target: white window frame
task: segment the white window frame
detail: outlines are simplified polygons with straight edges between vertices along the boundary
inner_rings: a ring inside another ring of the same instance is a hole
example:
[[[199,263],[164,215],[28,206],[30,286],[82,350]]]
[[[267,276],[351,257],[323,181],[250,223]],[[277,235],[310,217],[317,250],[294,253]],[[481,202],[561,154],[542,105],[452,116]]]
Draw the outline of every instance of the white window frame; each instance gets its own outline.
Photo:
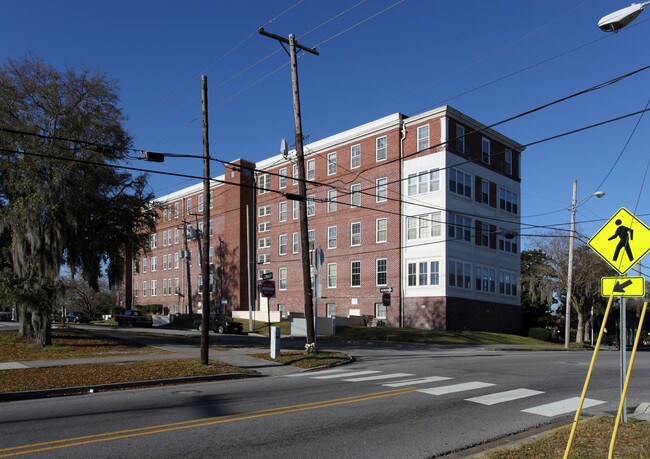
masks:
[[[295,254],[299,252],[300,242],[300,233],[298,232],[293,232],[292,235],[292,253]]]
[[[310,217],[314,216],[316,213],[315,199],[315,195],[308,195],[306,198],[306,206],[307,216]]]
[[[376,219],[376,243],[387,243],[388,237],[387,238],[388,228],[388,217],[381,217]]]
[[[459,260],[448,260],[448,283],[450,287],[461,288],[467,290],[473,289],[473,276],[471,263]]]
[[[350,185],[350,206],[353,208],[357,208],[361,206],[361,184],[357,183],[358,184],[354,184]]]
[[[337,152],[330,152],[327,156],[327,175],[330,176],[336,174],[337,170]]]
[[[386,135],[375,138],[376,156],[376,162],[380,162],[387,159],[387,153],[388,147],[387,136]]]
[[[350,246],[353,247],[360,246],[361,244],[361,222],[352,222],[350,225]],[[355,228],[359,228],[356,231]]]
[[[336,249],[337,247],[337,243],[338,235],[337,226],[329,226],[327,229],[327,248],[330,249]]]
[[[475,268],[475,287],[476,291],[487,293],[496,293],[496,269],[488,266],[476,265]]]
[[[327,288],[330,289],[336,289],[337,287],[337,263],[328,263],[327,266]]]
[[[278,287],[280,291],[286,291],[287,289],[287,268],[285,267],[280,267],[278,270]]]
[[[380,258],[375,260],[375,274],[376,286],[384,286],[388,284],[388,262],[387,258]],[[384,282],[380,282],[380,275],[384,276]],[[384,263],[383,270],[380,271],[380,264]]]
[[[417,127],[417,151],[420,151],[428,149],[430,145],[430,128],[429,124],[428,124]]]
[[[270,231],[270,222],[268,221],[264,222],[260,222],[258,225],[258,232],[261,233]]]
[[[471,199],[473,194],[473,176],[459,169],[453,168],[449,169],[448,188],[451,193],[466,198]]]
[[[263,205],[258,207],[258,217],[262,217],[270,215],[271,211],[271,206],[269,205]]]
[[[350,262],[350,284],[351,288],[360,288],[361,286],[361,261],[359,260],[354,260]],[[358,266],[358,273],[355,272],[355,265]],[[355,276],[359,278],[357,283],[354,282],[355,278]]]
[[[337,190],[333,189],[334,190],[331,189],[327,191],[327,211],[330,212],[336,212],[337,210]]]
[[[350,168],[353,169],[357,168],[361,166],[361,145],[359,144],[355,144],[350,147]]]
[[[508,174],[509,175],[513,175],[513,154],[512,150],[505,150],[504,155],[504,173]]]
[[[269,192],[270,188],[270,178],[269,174],[262,174],[258,176],[259,181],[258,188],[258,195],[264,194]]]
[[[283,222],[287,221],[287,201],[282,201],[278,203],[278,220],[279,222]]]
[[[287,184],[287,169],[285,168],[280,168],[278,172],[278,186],[281,190],[282,189],[286,188]]]
[[[285,234],[280,234],[278,237],[278,253],[281,257],[287,254],[287,242],[288,244],[287,235]]]
[[[315,180],[315,174],[316,168],[315,159],[308,159],[306,163],[306,180],[311,181]]]
[[[387,177],[380,177],[376,179],[376,203],[382,202],[386,202],[388,193],[388,182]]]

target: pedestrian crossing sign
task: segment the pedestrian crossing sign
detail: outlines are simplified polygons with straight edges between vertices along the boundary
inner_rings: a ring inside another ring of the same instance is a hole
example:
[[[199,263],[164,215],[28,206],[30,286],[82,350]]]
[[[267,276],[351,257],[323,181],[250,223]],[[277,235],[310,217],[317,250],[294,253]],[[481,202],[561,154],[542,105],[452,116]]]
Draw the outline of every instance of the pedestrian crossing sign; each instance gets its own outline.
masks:
[[[650,251],[650,228],[625,208],[620,208],[608,221],[589,241],[588,245],[621,275],[625,274]]]

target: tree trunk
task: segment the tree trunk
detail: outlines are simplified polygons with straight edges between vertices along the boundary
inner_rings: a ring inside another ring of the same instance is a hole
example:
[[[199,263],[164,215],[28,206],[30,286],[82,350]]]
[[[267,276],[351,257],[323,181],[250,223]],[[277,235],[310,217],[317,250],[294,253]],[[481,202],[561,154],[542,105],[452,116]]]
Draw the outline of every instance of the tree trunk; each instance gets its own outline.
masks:
[[[33,311],[31,323],[33,328],[34,338],[37,345],[42,347],[47,346],[52,344],[51,337],[51,324],[49,319],[48,314],[41,311]]]
[[[18,304],[17,307],[19,317],[19,323],[18,336],[25,338],[33,338],[34,334],[32,324],[32,316],[31,309],[25,304]]]
[[[583,312],[581,308],[577,308],[577,312],[578,322],[576,333],[576,343],[583,343],[584,341],[584,327],[585,329],[584,320],[584,316]]]

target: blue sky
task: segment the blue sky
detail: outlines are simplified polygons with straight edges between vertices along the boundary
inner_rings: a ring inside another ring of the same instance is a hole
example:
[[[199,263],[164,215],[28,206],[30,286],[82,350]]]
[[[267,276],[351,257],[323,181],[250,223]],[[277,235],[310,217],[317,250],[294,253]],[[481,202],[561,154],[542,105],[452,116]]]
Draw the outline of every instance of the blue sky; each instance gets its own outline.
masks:
[[[282,37],[294,33],[305,46],[317,46],[321,56],[305,55],[299,65],[304,133],[310,142],[398,111],[410,116],[446,103],[488,125],[649,65],[650,9],[617,35],[601,32],[595,24],[602,16],[629,5],[629,0],[456,0],[354,0],[126,1],[96,2],[84,0],[39,1],[3,2],[3,39],[0,43],[0,60],[23,57],[29,52],[58,67],[99,69],[120,84],[121,102],[136,149],[201,155],[201,73],[208,75],[211,155],[224,160],[244,158],[256,161],[278,154],[280,138],[294,139],[289,59],[277,42],[255,33],[260,26]],[[607,193],[602,199],[590,199],[578,208],[578,230],[589,237],[621,207],[626,207],[650,225],[650,184],[643,182],[650,159],[650,114],[646,114],[529,147],[522,156],[522,234],[539,233],[535,226],[568,228],[573,179],[577,179],[579,200],[600,188]],[[646,108],[650,95],[650,69],[617,83],[496,128],[523,145]],[[168,160],[162,164],[133,161],[135,167],[202,175],[201,160]],[[150,184],[158,197],[196,182],[153,173]],[[218,163],[212,163],[213,177],[223,172]]]

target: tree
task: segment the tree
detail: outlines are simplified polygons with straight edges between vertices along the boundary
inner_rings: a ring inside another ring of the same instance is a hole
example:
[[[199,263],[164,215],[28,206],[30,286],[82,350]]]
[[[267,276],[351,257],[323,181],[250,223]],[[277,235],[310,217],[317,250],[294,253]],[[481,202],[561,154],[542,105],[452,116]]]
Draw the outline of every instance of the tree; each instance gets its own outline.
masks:
[[[37,58],[29,56],[21,61],[10,59],[0,68],[0,233],[5,244],[2,252],[6,267],[0,276],[0,289],[5,299],[17,302],[20,312],[20,335],[34,337],[41,346],[50,343],[50,312],[64,288],[58,272],[66,264],[74,277],[77,272],[92,288],[97,289],[101,277],[105,274],[111,286],[123,276],[125,254],[146,250],[149,232],[154,226],[154,209],[147,204],[154,198],[146,189],[146,175],[133,176],[114,167],[127,157],[132,140],[122,126],[124,117],[118,105],[117,85],[103,74],[69,69],[61,72]]]
[[[572,296],[570,300],[571,307],[577,317],[576,342],[580,343],[584,342],[586,319],[592,306],[603,300],[600,294],[600,278],[606,276],[611,276],[613,272],[602,259],[580,240],[575,240],[572,288]],[[548,232],[536,239],[536,248],[546,254],[549,273],[550,286],[557,292],[563,291],[567,287],[568,267],[568,249],[569,235],[564,232]]]
[[[527,250],[521,252],[521,300],[523,311],[523,320],[524,330],[536,327],[541,327],[545,328],[551,321],[550,306],[553,296],[554,277],[548,263],[548,256],[541,250],[537,249],[535,250]]]

